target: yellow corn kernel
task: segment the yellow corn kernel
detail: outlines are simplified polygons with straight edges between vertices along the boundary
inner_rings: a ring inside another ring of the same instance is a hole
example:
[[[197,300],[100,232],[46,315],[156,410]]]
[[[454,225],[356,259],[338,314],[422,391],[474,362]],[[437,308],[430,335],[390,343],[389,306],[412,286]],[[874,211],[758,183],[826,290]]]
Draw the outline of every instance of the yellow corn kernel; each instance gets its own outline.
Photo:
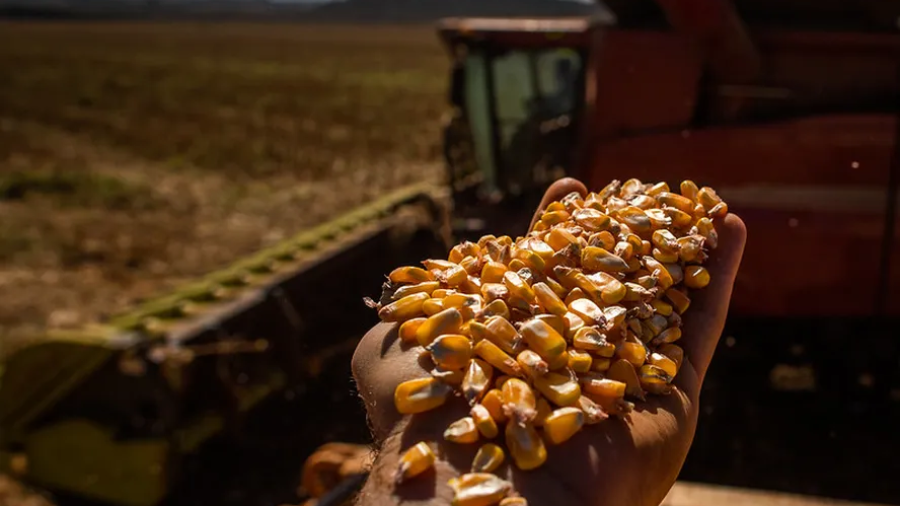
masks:
[[[712,222],[708,217],[703,217],[698,220],[695,226],[698,234],[705,238],[706,242],[710,248],[714,249],[717,247],[718,235]]]
[[[679,249],[679,256],[683,261],[688,262],[701,261],[705,260],[705,254],[702,248],[705,240],[704,237],[698,234],[683,236],[677,240]]]
[[[661,384],[668,384],[672,378],[665,370],[658,366],[650,364],[644,364],[639,370],[638,375],[642,384],[644,385]]]
[[[517,258],[511,260],[508,264],[508,270],[513,272],[517,272],[522,269],[529,267],[521,260]]]
[[[651,343],[655,346],[672,343],[676,341],[682,337],[682,332],[680,328],[676,327],[672,327],[665,330],[655,337]]]
[[[606,319],[606,329],[608,333],[617,328],[624,323],[627,311],[623,306],[609,306],[603,309],[604,318]]]
[[[684,278],[684,272],[680,264],[676,263],[665,263],[664,266],[667,270],[672,278],[674,284],[678,284],[682,282]]]
[[[601,291],[601,301],[608,305],[616,304],[623,300],[627,293],[627,291],[623,283],[622,283],[617,280],[613,280],[604,286]]]
[[[439,367],[436,367],[429,372],[432,376],[449,385],[459,386],[464,378],[464,370],[453,370],[443,369]]]
[[[710,276],[708,270],[702,266],[690,265],[684,268],[684,284],[688,287],[694,289],[700,289],[706,287],[710,281]]]
[[[700,217],[706,218],[707,216],[706,209],[702,204],[698,203],[694,206],[693,214],[695,218],[702,218]]]
[[[444,404],[452,389],[450,386],[432,377],[409,380],[398,385],[394,393],[395,408],[402,414],[413,414],[428,411]]]
[[[669,272],[661,262],[654,258],[645,256],[643,259],[643,265],[651,274],[657,278],[657,283],[663,290],[667,289],[673,285],[674,281]]]
[[[602,407],[585,395],[582,395],[579,399],[575,406],[576,406],[584,413],[584,425],[590,425],[600,423],[608,418],[608,414],[604,411]]]
[[[650,241],[646,240],[642,240],[641,244],[640,253],[642,255],[647,255],[651,254],[652,247],[652,243]]]
[[[545,231],[550,226],[546,224],[546,223],[542,221],[538,221],[531,230],[535,232],[540,232]]]
[[[498,299],[491,302],[485,306],[482,312],[482,315],[487,318],[496,317],[507,319],[510,317],[510,311],[506,303],[502,299]]]
[[[479,275],[481,271],[481,259],[471,256],[467,256],[461,261],[459,265],[464,268],[468,275]]]
[[[447,289],[439,288],[434,291],[431,295],[432,298],[441,299],[446,298],[444,297],[448,296],[458,292],[453,289]]]
[[[575,373],[585,373],[591,370],[593,359],[589,353],[576,349],[571,348],[567,350],[568,358],[568,365]]]
[[[578,299],[571,302],[568,307],[569,311],[577,315],[588,325],[593,325],[602,324],[605,320],[604,314],[602,309],[589,299],[585,298],[586,299]]]
[[[497,444],[488,443],[481,446],[474,457],[471,469],[472,473],[490,473],[497,469],[503,462],[505,458],[504,451]]]
[[[417,344],[417,330],[427,319],[423,317],[419,317],[408,320],[402,323],[399,328],[398,333],[401,340],[407,343]]]
[[[677,238],[669,231],[664,229],[653,231],[651,239],[653,244],[662,251],[671,252],[678,252],[678,247]]]
[[[594,357],[591,366],[591,371],[596,372],[605,372],[609,370],[611,366],[612,359],[603,357]]]
[[[496,437],[498,433],[498,427],[495,420],[491,416],[489,411],[481,404],[474,405],[470,411],[471,416],[479,433],[484,437],[490,439]]]
[[[458,332],[463,322],[463,318],[461,312],[456,308],[448,308],[440,311],[427,318],[418,328],[416,332],[416,338],[420,345],[424,347],[430,345],[439,335],[448,334],[453,334]]]
[[[456,287],[462,294],[476,295],[480,294],[482,282],[481,282],[480,278],[470,275],[468,275],[466,279],[459,285]]]
[[[652,253],[653,258],[657,260],[662,263],[670,263],[678,261],[679,257],[677,253],[668,251],[663,251],[657,248],[653,248]]]
[[[680,195],[669,192],[663,192],[656,196],[657,200],[664,205],[676,208],[687,213],[693,213],[694,202],[690,199]]]
[[[698,186],[691,180],[683,180],[680,186],[681,195],[693,201],[696,201],[699,190]]]
[[[553,291],[558,297],[563,298],[566,294],[569,291],[564,287],[557,281],[551,277],[547,277],[544,281]]]
[[[653,197],[663,192],[669,192],[670,190],[668,184],[665,182],[659,182],[649,187],[645,192],[649,196]]]
[[[458,263],[467,256],[481,256],[481,251],[477,244],[467,241],[465,241],[452,248],[447,259],[453,262]]]
[[[546,374],[549,370],[548,365],[536,352],[526,349],[519,353],[517,357],[517,361],[525,373],[532,378]]]
[[[563,266],[557,266],[552,270],[563,285],[573,289],[577,287],[581,290],[589,297],[594,300],[601,300],[602,295],[599,287],[588,278],[584,273],[579,270],[570,268]]]
[[[501,390],[504,414],[513,421],[510,424],[530,422],[536,417],[536,399],[534,393],[529,385],[522,380],[517,378],[511,378],[503,383]]]
[[[640,259],[633,257],[627,261],[628,269],[623,272],[630,274],[635,273],[641,270],[642,265]]]
[[[443,299],[431,298],[425,300],[422,306],[422,312],[427,316],[432,316],[444,310],[443,303]]]
[[[606,337],[600,331],[593,327],[583,327],[576,332],[573,341],[573,347],[577,349],[592,352],[596,355],[602,357],[612,357],[615,352],[615,346],[607,341]]]
[[[644,393],[639,380],[635,366],[630,362],[621,358],[613,363],[606,375],[609,379],[621,382],[625,384],[625,394],[636,397],[640,399],[644,399]]]
[[[499,299],[505,299],[509,297],[509,292],[505,285],[498,283],[483,283],[480,290],[484,301],[489,303]]]
[[[645,212],[651,223],[651,228],[655,230],[658,229],[665,229],[672,226],[672,219],[661,209],[646,209]]]
[[[567,306],[576,300],[581,299],[588,299],[587,295],[579,288],[575,288],[568,293],[564,302]]]
[[[667,316],[671,315],[673,311],[673,306],[659,299],[653,299],[650,303],[651,305],[657,313],[663,316]]]
[[[643,322],[649,329],[654,337],[658,335],[668,327],[668,321],[663,315],[659,314],[654,314],[653,316],[647,319]]]
[[[431,353],[432,359],[437,366],[446,370],[457,370],[466,367],[472,356],[472,345],[470,340],[466,336],[457,334],[442,334],[425,348]]]
[[[443,435],[444,439],[453,442],[466,444],[478,442],[479,436],[479,432],[472,417],[464,417],[454,422],[444,431]]]
[[[567,367],[568,365],[568,356],[565,352],[552,358],[547,361],[549,370],[552,371],[558,371]]]
[[[717,204],[722,203],[722,200],[712,188],[708,187],[702,187],[698,192],[697,197],[697,201],[702,205],[708,210],[709,210],[716,206]]]
[[[535,294],[532,288],[514,271],[507,271],[503,276],[503,281],[512,296],[520,297],[527,302],[531,303],[535,301]]]
[[[683,292],[676,289],[668,289],[665,293],[666,298],[670,301],[675,309],[679,314],[683,314],[688,308],[690,304],[690,299]]]
[[[523,497],[515,496],[517,497],[507,497],[500,501],[499,506],[528,506],[527,500]]]
[[[485,263],[481,273],[481,278],[484,283],[502,283],[504,273],[508,271],[507,266],[497,261],[490,261]]]
[[[486,339],[478,342],[475,346],[474,352],[490,365],[511,376],[520,376],[523,374],[521,368],[518,364],[515,359],[506,353],[489,340]]]
[[[566,330],[566,321],[561,317],[556,315],[550,314],[541,314],[534,317],[536,319],[543,321],[549,325],[561,335],[561,336],[565,334]]]
[[[571,312],[567,312],[563,317],[566,327],[565,337],[570,340],[573,339],[578,330],[584,326],[585,322],[578,316]]]
[[[523,248],[517,248],[515,251],[515,257],[523,262],[528,269],[538,272],[543,272],[546,266],[546,262],[542,257],[532,250]]]
[[[389,278],[392,283],[411,283],[415,284],[430,281],[434,281],[435,277],[432,273],[427,270],[417,267],[408,266],[395,269],[389,274]]]
[[[643,287],[635,283],[629,283],[624,283],[626,290],[626,294],[622,300],[629,302],[635,302],[651,298],[654,294]]]
[[[543,441],[539,436],[534,427],[531,423],[520,424],[518,423],[507,423],[505,433],[505,438],[511,457],[518,468],[522,470],[530,470],[539,467],[545,463],[547,456],[546,448]]]
[[[568,440],[580,430],[584,424],[585,418],[584,414],[581,409],[574,407],[565,407],[554,410],[546,419],[543,426],[543,432],[549,442],[553,444],[560,444]]]
[[[512,486],[509,482],[489,473],[469,473],[447,481],[455,493],[451,506],[490,506],[496,504],[510,492]]]
[[[676,377],[678,366],[672,359],[661,353],[652,353],[649,358],[648,362],[653,365],[661,369],[670,377]]]
[[[569,245],[577,242],[577,238],[570,232],[562,228],[553,228],[546,236],[545,240],[555,251],[559,251]]]
[[[541,221],[550,226],[558,224],[566,221],[570,218],[570,214],[564,210],[557,210],[555,211],[548,211],[543,213],[541,217]]]
[[[601,377],[590,376],[582,378],[582,384],[584,391],[591,395],[591,399],[605,407],[605,403],[600,401],[600,399],[620,399],[624,397],[626,388],[626,384],[622,382]]]
[[[435,455],[426,442],[419,442],[405,452],[400,459],[398,469],[395,475],[395,483],[399,484],[406,480],[416,476],[432,468],[435,461]]]
[[[559,333],[543,320],[533,319],[525,323],[521,328],[521,334],[528,346],[542,357],[546,359],[552,359],[565,352],[566,346],[566,342]]]
[[[494,388],[501,389],[503,384],[512,377],[508,375],[503,374],[505,375],[498,375],[495,380],[494,384]]]
[[[632,257],[634,250],[633,245],[625,241],[621,241],[616,244],[614,251],[613,250],[614,255],[624,260],[626,260]]]
[[[392,296],[392,300],[398,300],[409,295],[416,293],[422,293],[431,294],[440,287],[440,283],[436,281],[427,281],[412,285],[407,285],[399,287]]]
[[[615,237],[608,231],[603,231],[591,235],[588,240],[588,245],[596,247],[600,247],[609,251],[614,249],[616,242]]]
[[[647,351],[643,344],[636,342],[622,342],[617,346],[615,355],[617,358],[624,359],[631,363],[636,367],[642,366],[646,359],[646,355]]]
[[[415,293],[384,306],[379,309],[378,315],[381,320],[387,322],[402,322],[422,315],[424,302],[429,299],[429,295],[425,293]]]
[[[681,347],[674,344],[668,343],[658,347],[658,352],[664,355],[673,361],[676,366],[676,373],[680,368],[684,357],[684,353]]]
[[[721,202],[713,207],[713,208],[708,211],[707,215],[711,218],[724,218],[728,213],[728,207],[725,202]]]
[[[426,269],[430,271],[434,274],[434,271],[442,271],[457,265],[457,263],[446,260],[438,259],[426,259],[421,262],[425,267]]]
[[[563,316],[567,311],[566,305],[547,284],[540,282],[532,286],[538,302],[546,311],[558,316]]]
[[[629,227],[631,231],[637,234],[644,234],[650,232],[653,228],[652,223],[646,212],[639,208],[634,206],[628,206],[617,211],[616,216],[619,220]]]
[[[565,211],[566,209],[565,205],[561,202],[557,201],[555,201],[551,203],[544,209],[545,212],[560,211]]]
[[[490,317],[485,323],[487,330],[487,339],[497,346],[503,351],[511,355],[515,355],[523,349],[522,337],[512,324],[506,319],[499,315]]]
[[[589,246],[582,250],[581,262],[584,268],[592,271],[613,272],[621,272],[628,269],[628,263],[622,258],[602,248]]]
[[[501,424],[506,422],[508,418],[504,412],[503,407],[501,390],[494,388],[489,390],[488,390],[481,400],[481,404],[488,410],[492,417],[496,422]]]
[[[651,209],[658,205],[658,203],[652,196],[646,195],[640,195],[633,197],[630,201],[630,203],[635,206],[646,211]]]
[[[552,413],[553,409],[547,400],[543,397],[538,397],[536,404],[536,415],[533,423],[535,427],[541,427],[545,419]]]
[[[449,295],[443,299],[442,306],[446,309],[456,307],[460,312],[464,321],[471,320],[476,314],[482,310],[483,300],[480,295],[472,294],[458,293]]]
[[[679,228],[685,228],[690,226],[693,221],[693,217],[692,215],[674,207],[667,207],[661,210],[672,220],[672,226]]]
[[[497,237],[491,234],[487,234],[489,235],[482,236],[476,243],[481,250],[484,251],[488,242],[496,241]]]
[[[489,387],[493,374],[493,370],[492,366],[483,360],[475,359],[471,359],[466,369],[461,385],[463,395],[469,404],[475,403],[482,397]]]
[[[611,221],[609,216],[595,209],[589,208],[576,211],[572,216],[573,220],[580,226],[589,232],[599,232],[609,228]]]
[[[439,281],[451,287],[455,287],[463,283],[467,278],[468,274],[464,268],[458,264],[445,270],[438,272],[437,277]]]
[[[520,245],[520,249],[524,249],[532,251],[540,257],[546,262],[552,257],[555,251],[551,246],[539,238],[537,237],[531,237],[524,240]]]
[[[552,403],[558,406],[568,406],[574,404],[581,394],[581,389],[578,383],[568,376],[554,372],[550,372],[545,375],[533,378],[534,385],[537,390]]]

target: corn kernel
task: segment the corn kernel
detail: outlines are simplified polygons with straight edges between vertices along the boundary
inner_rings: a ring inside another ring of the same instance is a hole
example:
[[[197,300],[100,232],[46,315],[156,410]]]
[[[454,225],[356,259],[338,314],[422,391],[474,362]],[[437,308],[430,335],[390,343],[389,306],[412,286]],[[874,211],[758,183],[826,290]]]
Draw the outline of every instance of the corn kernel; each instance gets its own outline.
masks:
[[[439,281],[451,287],[456,287],[466,281],[468,274],[462,266],[456,265],[438,273],[437,277]]]
[[[545,463],[547,456],[547,452],[543,441],[539,436],[531,423],[520,424],[518,423],[507,423],[505,431],[505,438],[510,455],[518,468],[525,471],[537,468]]]
[[[610,306],[603,309],[604,317],[606,321],[606,331],[609,332],[617,328],[624,323],[627,311],[623,306]]]
[[[417,267],[408,266],[395,269],[389,274],[389,278],[392,283],[411,283],[415,284],[430,281],[434,281],[435,278],[433,274],[427,270]]]
[[[421,474],[434,467],[435,455],[426,442],[419,442],[405,452],[400,459],[398,469],[395,475],[395,483],[399,484],[406,480]]]
[[[489,261],[484,264],[481,275],[482,281],[486,283],[502,283],[504,273],[508,271],[507,266],[499,262],[493,261]]]
[[[676,366],[676,373],[680,368],[683,361],[684,355],[682,348],[674,344],[669,343],[661,345],[658,349],[659,353],[663,354],[674,362]]]
[[[558,406],[568,406],[574,404],[581,394],[581,389],[578,382],[565,375],[554,372],[550,372],[545,375],[533,378],[534,385],[537,390],[552,403]]]
[[[669,192],[662,192],[656,196],[657,200],[664,205],[674,207],[686,213],[693,213],[694,202],[690,199],[681,195]]]
[[[547,362],[544,361],[541,356],[532,350],[526,349],[519,353],[517,357],[517,361],[525,373],[532,378],[546,374],[549,370]]]
[[[581,262],[584,268],[592,271],[613,272],[621,272],[628,269],[628,265],[627,261],[603,248],[589,246],[582,250]]]
[[[577,402],[575,406],[579,408],[584,413],[584,425],[590,425],[600,423],[608,418],[608,414],[604,411],[602,407],[585,395],[582,395]]]
[[[595,209],[588,208],[576,211],[572,217],[577,224],[589,232],[599,232],[607,229],[610,225],[611,221],[609,216]]]
[[[543,213],[541,217],[541,221],[550,226],[558,224],[563,222],[569,219],[570,215],[567,211],[563,210],[553,211]]]
[[[676,289],[668,289],[665,293],[666,298],[670,301],[675,309],[679,314],[683,314],[688,308],[690,304],[690,299],[683,292]]]
[[[536,404],[536,415],[533,423],[535,427],[542,427],[545,419],[552,413],[553,409],[552,407],[546,399],[546,398],[538,396]]]
[[[677,253],[669,251],[663,251],[655,247],[652,251],[652,256],[657,260],[662,263],[670,263],[678,261],[679,257]]]
[[[605,335],[594,327],[583,327],[576,332],[573,341],[573,347],[579,350],[589,351],[600,357],[612,357],[615,352],[615,346],[608,342]]]
[[[450,386],[432,377],[408,380],[397,386],[394,395],[395,408],[402,414],[412,414],[425,412],[443,405],[452,390]]]
[[[568,365],[575,373],[585,373],[590,371],[591,369],[593,358],[589,353],[576,349],[571,348],[567,350],[568,358]]]
[[[551,314],[540,314],[534,317],[534,318],[542,321],[548,324],[562,336],[566,331],[566,320],[559,316]]]
[[[703,187],[698,191],[697,196],[697,201],[702,205],[708,210],[712,209],[714,207],[720,203],[722,203],[722,200],[712,188],[708,187]]]
[[[663,316],[667,316],[671,315],[673,311],[673,306],[659,299],[655,299],[650,302],[651,305],[657,313]]]
[[[506,353],[511,355],[515,355],[523,349],[522,337],[512,324],[500,315],[490,317],[485,323],[487,330],[487,339],[493,343]]]
[[[480,256],[481,254],[480,249],[477,244],[467,241],[465,241],[452,248],[448,256],[448,260],[452,262],[458,263],[467,256]]]
[[[643,265],[649,272],[657,278],[657,282],[661,289],[665,290],[673,285],[674,281],[668,271],[663,264],[654,258],[645,256],[643,259]]]
[[[536,352],[542,357],[546,359],[552,359],[565,352],[566,347],[566,343],[562,336],[547,323],[537,319],[532,319],[521,326],[521,334],[524,339],[532,350]]]
[[[655,337],[651,343],[656,346],[663,344],[667,344],[672,343],[676,341],[682,337],[682,332],[680,328],[676,327],[672,327],[665,330]]]
[[[613,250],[614,255],[624,260],[631,258],[634,252],[634,246],[626,241],[621,241],[616,244],[614,251]],[[627,266],[627,262],[625,265]]]
[[[474,352],[486,362],[506,374],[513,376],[521,376],[523,373],[519,365],[514,358],[509,355],[489,340],[485,339],[477,343],[474,348]]]
[[[594,357],[591,366],[591,371],[596,372],[604,372],[608,371],[611,366],[612,359],[603,357]]]
[[[422,306],[422,312],[427,316],[432,316],[444,310],[443,303],[443,299],[431,298],[425,300]]]
[[[536,296],[538,303],[549,312],[558,316],[563,316],[567,311],[566,305],[547,284],[541,282],[533,284],[532,288]]]
[[[432,293],[431,297],[437,299],[442,299],[452,294],[457,293],[457,291],[453,289],[447,289],[439,288]]]
[[[430,372],[431,376],[449,385],[455,386],[459,386],[464,378],[464,370],[453,370],[443,369],[439,367],[435,367]]]
[[[685,228],[690,226],[693,221],[693,215],[673,207],[667,207],[662,210],[672,221],[672,225],[676,228]]]
[[[422,315],[424,302],[429,299],[429,295],[425,293],[415,293],[384,306],[378,311],[378,315],[381,320],[387,322],[402,322]]]
[[[569,245],[577,242],[577,238],[570,232],[562,228],[554,228],[546,235],[546,241],[555,251],[559,251]]]
[[[677,366],[675,362],[664,354],[658,353],[651,353],[648,360],[650,364],[660,368],[670,377],[675,377],[677,373]]]
[[[693,181],[689,180],[683,180],[680,186],[681,195],[693,201],[697,200],[697,196],[699,189],[697,185]]]
[[[614,362],[607,373],[609,379],[621,382],[625,384],[625,394],[631,396],[636,397],[640,399],[644,399],[644,393],[639,380],[634,363],[621,359]]]
[[[445,440],[457,443],[467,444],[477,442],[479,438],[479,432],[472,417],[464,417],[452,423],[444,432],[443,436]]]
[[[595,402],[599,402],[597,398],[623,398],[625,394],[626,384],[622,382],[610,379],[599,377],[588,377],[582,379],[582,384],[584,391],[590,394]]]
[[[433,275],[435,271],[442,271],[457,265],[457,263],[446,260],[438,259],[428,259],[421,262],[427,270],[432,271]]]
[[[488,443],[481,446],[474,457],[471,469],[472,473],[490,473],[497,469],[503,462],[505,458],[505,454],[501,448],[495,444]]]
[[[463,316],[457,308],[448,308],[434,314],[426,319],[418,328],[416,332],[416,338],[420,345],[427,346],[431,344],[439,335],[446,334],[453,334],[458,332],[463,322]]]
[[[408,320],[402,323],[399,328],[398,333],[401,340],[407,343],[416,344],[418,343],[416,335],[418,329],[427,319],[423,317],[419,317]]]
[[[584,414],[581,409],[574,407],[565,407],[554,410],[548,418],[544,421],[543,432],[549,442],[553,444],[560,444],[568,440],[580,430],[584,424]]]
[[[406,296],[416,293],[425,293],[429,295],[439,288],[440,283],[436,281],[427,281],[416,284],[401,286],[395,291],[391,298],[393,300],[398,300]]]
[[[520,423],[530,422],[536,417],[536,399],[534,393],[529,385],[522,380],[515,378],[511,378],[502,384],[501,390],[504,414],[515,422]]]
[[[662,209],[646,209],[645,213],[650,221],[652,230],[664,229],[672,226],[672,218],[667,215]]]
[[[508,271],[503,276],[503,281],[509,290],[511,295],[519,297],[530,303],[535,301],[535,294],[531,287],[523,281],[521,277],[516,272]]]
[[[504,412],[503,407],[501,390],[497,388],[494,388],[487,391],[481,399],[481,405],[485,407],[489,412],[494,420],[498,423],[505,423],[508,418]]]
[[[498,506],[528,506],[528,502],[525,498],[516,496],[517,497],[507,497],[501,500]]]
[[[470,411],[471,416],[479,433],[484,437],[490,439],[496,437],[498,433],[498,427],[495,420],[491,416],[489,410],[480,404],[474,405]]]
[[[588,325],[601,325],[605,323],[604,312],[592,301],[586,298],[575,300],[569,304],[568,310],[577,315]]]
[[[511,483],[489,473],[469,473],[447,481],[454,492],[454,498],[451,506],[489,506],[497,503],[508,494],[512,487]]]
[[[706,287],[710,281],[710,276],[708,270],[702,266],[690,265],[684,269],[684,283],[688,288],[698,289]]]
[[[435,365],[446,370],[457,370],[466,367],[472,356],[472,345],[470,340],[466,336],[457,334],[445,334],[440,336],[425,348],[430,352]]]

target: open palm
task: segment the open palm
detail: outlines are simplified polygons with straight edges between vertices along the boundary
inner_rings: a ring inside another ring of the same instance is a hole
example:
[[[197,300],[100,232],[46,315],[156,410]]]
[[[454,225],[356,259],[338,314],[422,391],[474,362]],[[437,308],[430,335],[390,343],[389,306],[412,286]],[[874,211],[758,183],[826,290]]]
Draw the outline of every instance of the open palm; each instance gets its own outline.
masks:
[[[707,265],[713,281],[703,290],[697,291],[684,320],[683,337],[679,343],[685,349],[685,360],[675,380],[673,394],[666,396],[651,396],[624,419],[613,418],[597,425],[588,426],[562,445],[548,447],[548,459],[545,465],[533,471],[521,471],[508,464],[495,472],[507,477],[532,506],[544,504],[658,506],[674,483],[692,442],[697,420],[700,387],[725,323],[732,288],[744,248],[747,233],[743,223],[735,214],[717,222],[719,245],[711,254]],[[396,462],[397,455],[420,440],[438,443],[441,457],[431,478],[413,480],[394,490],[392,483],[393,465],[376,465],[362,495],[361,504],[449,504],[453,494],[446,482],[448,478],[468,471],[478,446],[443,442],[442,433],[451,422],[467,415],[468,407],[462,399],[454,399],[438,410],[410,417],[397,414],[393,404],[393,392],[400,382],[428,375],[416,352],[408,349],[397,337],[395,324],[378,324],[362,339],[353,358],[353,371],[376,438],[381,442],[381,460]],[[584,184],[572,179],[563,179],[550,186],[535,216],[549,203],[575,190],[586,195]]]

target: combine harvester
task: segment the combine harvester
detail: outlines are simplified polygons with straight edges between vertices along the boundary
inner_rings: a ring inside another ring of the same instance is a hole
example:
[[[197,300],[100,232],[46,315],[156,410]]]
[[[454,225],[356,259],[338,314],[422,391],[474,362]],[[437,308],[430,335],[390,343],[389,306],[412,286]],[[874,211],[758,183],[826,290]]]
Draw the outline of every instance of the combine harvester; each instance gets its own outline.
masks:
[[[618,177],[676,182],[686,177],[714,187],[747,224],[750,236],[732,303],[733,316],[705,388],[700,428],[681,478],[712,483],[881,502],[900,502],[893,445],[900,408],[897,325],[900,311],[900,233],[896,218],[900,165],[900,24],[900,1],[877,0],[607,0],[611,15],[592,19],[450,19],[438,28],[453,63],[449,96],[454,115],[445,132],[447,185],[423,185],[399,190],[173,294],[83,331],[53,335],[9,357],[0,386],[0,460],[5,469],[49,490],[126,506],[188,503],[189,491],[203,488],[186,478],[225,442],[289,448],[299,462],[321,444],[334,439],[361,442],[367,438],[364,418],[349,384],[349,358],[357,339],[377,318],[360,300],[374,294],[390,267],[445,254],[451,241],[493,232],[524,232],[540,193],[551,179],[568,173],[597,188]],[[286,401],[296,408],[289,422],[279,421]],[[261,462],[255,472],[265,474],[272,462]],[[753,504],[777,504],[750,494]]]

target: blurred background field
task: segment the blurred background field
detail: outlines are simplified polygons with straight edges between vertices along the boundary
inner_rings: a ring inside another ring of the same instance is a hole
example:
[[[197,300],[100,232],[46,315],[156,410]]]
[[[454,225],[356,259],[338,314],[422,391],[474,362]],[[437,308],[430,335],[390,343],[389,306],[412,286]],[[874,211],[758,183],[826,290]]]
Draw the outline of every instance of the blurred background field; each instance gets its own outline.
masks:
[[[440,176],[440,128],[448,63],[431,26],[317,26],[299,24],[107,23],[19,23],[0,23],[0,227],[0,357],[48,326],[66,328],[97,320],[136,301],[153,296],[368,200],[386,189]]]

